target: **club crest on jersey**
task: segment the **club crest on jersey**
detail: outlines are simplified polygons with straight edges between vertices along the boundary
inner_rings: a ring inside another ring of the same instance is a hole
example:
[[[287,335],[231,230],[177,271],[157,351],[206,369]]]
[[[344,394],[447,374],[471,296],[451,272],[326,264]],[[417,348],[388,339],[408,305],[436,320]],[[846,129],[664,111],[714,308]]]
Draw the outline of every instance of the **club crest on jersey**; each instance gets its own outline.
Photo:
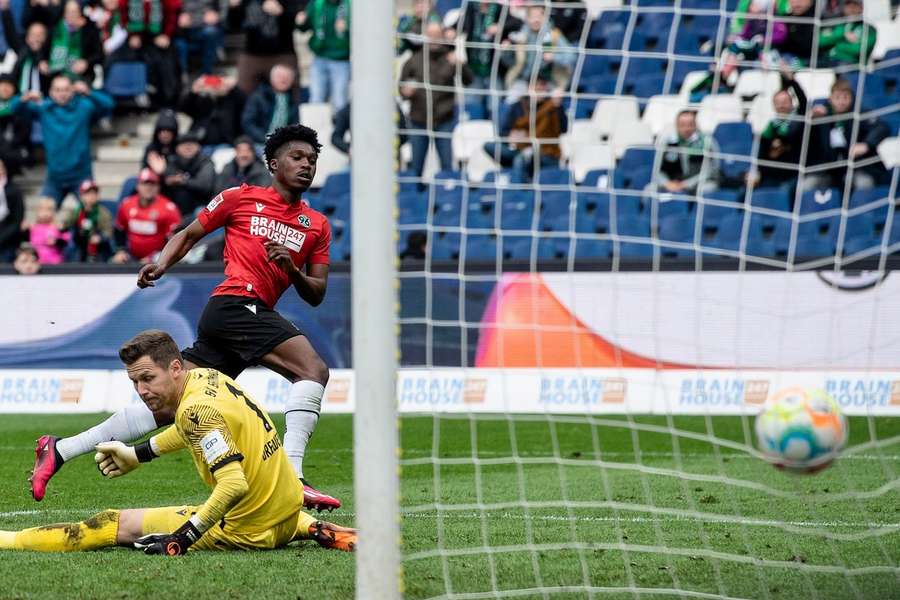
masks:
[[[220,193],[215,197],[207,204],[206,209],[210,212],[214,211],[224,200],[223,195]]]
[[[298,218],[299,223],[304,227],[309,228],[311,227],[311,223],[309,217],[306,215],[300,215]]]

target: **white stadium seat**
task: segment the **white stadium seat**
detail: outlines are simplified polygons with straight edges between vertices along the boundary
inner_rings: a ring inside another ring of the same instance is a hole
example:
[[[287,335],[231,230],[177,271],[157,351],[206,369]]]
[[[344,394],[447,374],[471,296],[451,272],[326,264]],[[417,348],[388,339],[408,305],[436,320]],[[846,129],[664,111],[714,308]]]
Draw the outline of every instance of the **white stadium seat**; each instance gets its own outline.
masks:
[[[797,82],[803,89],[809,101],[817,99],[826,98],[830,95],[831,87],[835,80],[835,74],[833,70],[827,69],[817,69],[815,70],[802,70],[795,73],[795,78]]]
[[[609,140],[615,155],[617,159],[622,157],[629,146],[644,145],[653,145],[653,135],[649,127],[642,122],[638,121],[633,123],[624,123],[614,129],[610,136]]]
[[[889,50],[896,48],[900,48],[900,20],[895,21],[882,21],[875,23],[877,34],[875,46],[872,52],[871,60],[879,60],[883,58]]]
[[[664,131],[673,127],[678,113],[684,108],[688,108],[688,103],[678,95],[657,95],[650,98],[644,112],[642,119],[643,123],[648,126],[654,136],[658,136]]]
[[[491,157],[484,152],[483,147],[485,143],[495,139],[494,124],[489,120],[470,120],[459,122],[455,127],[452,136],[452,145],[454,160],[463,164],[470,180],[477,181],[482,181],[486,173],[498,167]]]
[[[347,157],[330,143],[333,130],[332,113],[332,106],[327,103],[307,103],[300,106],[300,123],[317,130],[319,142],[323,145],[323,150],[317,163],[317,170],[316,181],[320,186],[330,174],[346,170],[349,166]]]
[[[761,94],[766,95],[771,95],[777,92],[781,86],[781,76],[779,72],[770,70],[749,69],[745,71],[741,72],[735,88],[733,92],[736,96],[743,98],[748,97],[754,97]]]
[[[883,164],[889,169],[893,168],[900,167],[900,137],[894,137],[892,138],[887,138],[880,143],[877,150]]]
[[[758,134],[762,132],[775,114],[771,96],[760,95],[755,98],[752,103],[746,120],[750,124],[754,134]]]
[[[601,136],[606,137],[610,135],[614,128],[622,123],[639,122],[639,108],[637,100],[634,96],[622,96],[615,98],[605,98],[598,101],[595,106],[592,118],[595,127]]]
[[[719,123],[740,121],[744,120],[742,104],[740,98],[731,94],[713,94],[704,97],[701,102],[697,118],[698,127],[703,133],[711,134]]]
[[[612,148],[609,144],[601,143],[584,143],[574,142],[568,149],[568,167],[574,174],[576,182],[581,182],[589,171],[597,169],[611,169],[615,164]]]

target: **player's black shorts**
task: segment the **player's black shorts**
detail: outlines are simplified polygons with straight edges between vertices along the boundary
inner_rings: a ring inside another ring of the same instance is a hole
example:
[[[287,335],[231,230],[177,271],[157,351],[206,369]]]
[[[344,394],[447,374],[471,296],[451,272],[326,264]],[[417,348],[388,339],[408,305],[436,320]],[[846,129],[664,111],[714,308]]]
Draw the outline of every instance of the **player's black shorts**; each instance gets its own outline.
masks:
[[[182,351],[183,357],[201,367],[214,368],[234,378],[249,366],[258,364],[259,360],[277,346],[286,340],[302,334],[292,323],[257,299],[248,297],[223,295],[211,297],[200,318],[197,338],[194,345]]]

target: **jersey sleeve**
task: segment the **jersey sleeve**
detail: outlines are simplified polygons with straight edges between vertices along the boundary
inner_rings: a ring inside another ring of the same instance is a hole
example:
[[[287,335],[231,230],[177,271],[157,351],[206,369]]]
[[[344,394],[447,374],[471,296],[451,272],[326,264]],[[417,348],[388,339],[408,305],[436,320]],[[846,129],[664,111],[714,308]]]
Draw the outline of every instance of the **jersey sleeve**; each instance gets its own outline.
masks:
[[[177,426],[182,432],[193,454],[201,459],[208,467],[211,473],[229,463],[243,460],[243,456],[237,447],[231,429],[222,415],[214,406],[200,402],[187,407],[178,417]]]
[[[240,199],[241,192],[241,188],[237,187],[233,187],[225,190],[216,195],[199,214],[197,218],[207,233],[211,232],[225,225],[231,213],[238,204]]]
[[[330,258],[331,228],[327,219],[323,219],[322,231],[313,250],[310,255],[308,261],[309,264],[330,264]]]

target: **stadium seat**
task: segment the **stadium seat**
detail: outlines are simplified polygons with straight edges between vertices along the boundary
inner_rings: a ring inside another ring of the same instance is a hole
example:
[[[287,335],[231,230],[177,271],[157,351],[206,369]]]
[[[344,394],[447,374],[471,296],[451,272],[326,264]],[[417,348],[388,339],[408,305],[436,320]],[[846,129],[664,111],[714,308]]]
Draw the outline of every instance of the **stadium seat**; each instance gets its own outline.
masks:
[[[651,148],[628,148],[624,153],[621,159],[617,164],[614,171],[614,187],[635,190],[642,190],[651,180],[655,157],[655,150]]]
[[[748,69],[740,73],[736,86],[733,92],[735,95],[745,100],[751,100],[759,95],[768,96],[772,96],[781,89],[781,78],[779,72],[770,70]]]
[[[880,143],[877,150],[883,164],[890,169],[900,166],[900,137],[895,137],[891,138],[887,138]]]
[[[643,205],[640,194],[615,193],[610,195],[610,203],[615,206],[616,215],[627,217],[636,217],[642,213]]]
[[[758,256],[772,257],[778,254],[786,254],[790,244],[793,220],[787,217],[777,217],[761,213],[751,212],[749,218],[747,237],[747,243],[748,253],[750,248],[754,250],[753,255]]]
[[[880,227],[876,227],[876,220],[872,214],[868,213],[863,213],[855,215],[849,216],[845,224],[843,243],[844,254],[851,254],[868,250],[875,247],[880,246],[883,230],[884,220],[882,218]]]
[[[583,60],[581,74],[581,78],[596,77],[613,76],[621,63],[621,59],[612,56],[586,53]]]
[[[719,223],[711,239],[703,245],[713,248],[724,250],[735,251],[739,250],[743,230],[744,218],[743,211],[735,211],[734,213],[723,217]]]
[[[323,145],[323,150],[320,154],[317,164],[317,178],[323,182],[330,174],[347,170],[349,166],[348,158],[342,153],[336,150],[331,144],[333,126],[332,115],[332,106],[328,103],[303,103],[300,108],[300,119],[303,124],[316,130],[319,138]]]
[[[645,213],[652,218],[655,212],[658,223],[671,216],[683,216],[693,213],[695,202],[686,196],[666,194],[662,194],[657,196],[651,196],[647,202],[647,209]]]
[[[696,219],[694,214],[673,214],[659,219],[658,238],[662,241],[682,243],[694,243],[695,239],[695,227]]]
[[[623,87],[624,93],[632,94],[636,97],[642,99],[648,99],[653,96],[663,94],[666,90],[665,86],[666,78],[665,74],[656,74],[652,75],[644,75],[636,76],[628,80]]]
[[[591,121],[596,132],[603,137],[611,135],[617,125],[624,123],[633,123],[639,121],[639,106],[636,98],[632,96],[620,96],[622,97],[602,99],[597,102]]]
[[[802,194],[800,204],[800,215],[825,211],[841,208],[843,203],[843,196],[840,189],[835,188],[820,190],[811,190]]]
[[[320,193],[321,196],[339,196],[351,193],[350,182],[351,180],[349,171],[342,171],[344,172],[333,173],[327,177]]]
[[[119,203],[125,198],[136,193],[137,183],[137,177],[132,176],[125,179],[120,190],[119,195],[117,199],[117,203]],[[112,215],[115,217],[115,214]]]
[[[650,238],[650,221],[647,217],[641,216],[618,213],[616,216],[614,233],[618,236],[625,236],[637,238]]]
[[[752,102],[746,120],[750,124],[754,134],[760,134],[767,126],[775,114],[771,96],[761,95],[757,95]]]
[[[533,221],[535,214],[535,200],[533,192],[521,191],[505,193],[501,206],[498,208],[501,212],[500,217],[500,222],[502,230],[531,230]]]
[[[610,195],[606,193],[586,193],[582,192],[577,195],[576,201],[575,230],[580,232],[595,233],[607,233],[610,229],[610,220],[611,208]]]
[[[816,69],[812,70],[803,70],[799,71],[794,75],[797,82],[802,88],[810,101],[820,98],[827,98],[830,94],[831,87],[835,80],[835,74],[833,69]]]
[[[642,242],[619,242],[613,245],[613,255],[617,254],[622,258],[628,259],[647,258],[653,258],[655,251],[654,246],[651,241],[648,239]]]
[[[469,234],[465,236],[465,261],[497,261],[498,259],[499,240],[496,236],[488,234]],[[457,249],[457,256],[459,256],[459,249]],[[499,257],[502,261],[502,253]]]
[[[890,187],[875,187],[867,190],[858,190],[853,192],[849,200],[848,208],[851,209],[872,204],[878,206],[884,206],[892,200],[889,197],[890,191]]]
[[[873,23],[877,31],[876,42],[871,54],[871,60],[880,60],[884,58],[888,51],[896,48],[900,48],[900,21],[892,21],[886,20]]]
[[[657,58],[642,58],[633,56],[628,59],[626,64],[622,65],[626,68],[625,78],[628,82],[636,77],[649,75],[653,75],[657,76],[664,75],[667,67],[666,60]]]
[[[604,189],[608,188],[610,183],[609,174],[609,169],[603,168],[605,169],[593,169],[587,172],[581,182],[581,187]],[[577,179],[577,170],[576,172],[576,181]]]
[[[650,97],[642,117],[642,122],[647,126],[654,136],[658,136],[669,130],[673,130],[675,125],[676,116],[687,105],[680,96],[674,95],[658,95]]]
[[[631,146],[637,146],[644,145],[649,146],[653,144],[653,135],[649,128],[641,122],[631,123],[616,125],[611,135],[609,140],[616,158],[622,158],[626,151]]]
[[[724,156],[719,160],[721,174],[730,182],[737,184],[743,183],[745,174],[749,171],[753,146],[753,134],[751,125],[741,122],[721,123],[716,126],[713,136],[719,146],[719,150]]]
[[[147,93],[147,67],[145,63],[138,61],[128,62],[114,62],[108,66],[105,72],[104,88],[107,93],[118,98],[130,98]]]
[[[431,251],[432,260],[454,260],[459,256],[460,240],[460,234],[439,232],[432,236],[428,245]],[[470,238],[474,236],[467,236]]]
[[[609,144],[603,143],[582,144],[578,143],[569,148],[568,165],[574,175],[576,181],[584,181],[588,173],[595,172],[605,172],[614,166],[615,162],[612,148]]]
[[[743,212],[742,208],[711,205],[703,205],[698,208],[698,212],[702,212],[701,231],[704,240],[714,239],[726,219],[734,217],[743,220]],[[737,235],[741,235],[739,231]]]
[[[697,116],[697,123],[699,130],[710,135],[719,123],[744,121],[743,109],[739,98],[730,94],[709,94],[702,99]]]
[[[761,208],[786,212],[790,211],[790,199],[784,190],[776,188],[760,188],[754,190],[751,195],[751,206],[755,208]]]
[[[612,253],[612,241],[578,237],[575,241],[575,255],[576,259],[606,259],[610,257]]]

